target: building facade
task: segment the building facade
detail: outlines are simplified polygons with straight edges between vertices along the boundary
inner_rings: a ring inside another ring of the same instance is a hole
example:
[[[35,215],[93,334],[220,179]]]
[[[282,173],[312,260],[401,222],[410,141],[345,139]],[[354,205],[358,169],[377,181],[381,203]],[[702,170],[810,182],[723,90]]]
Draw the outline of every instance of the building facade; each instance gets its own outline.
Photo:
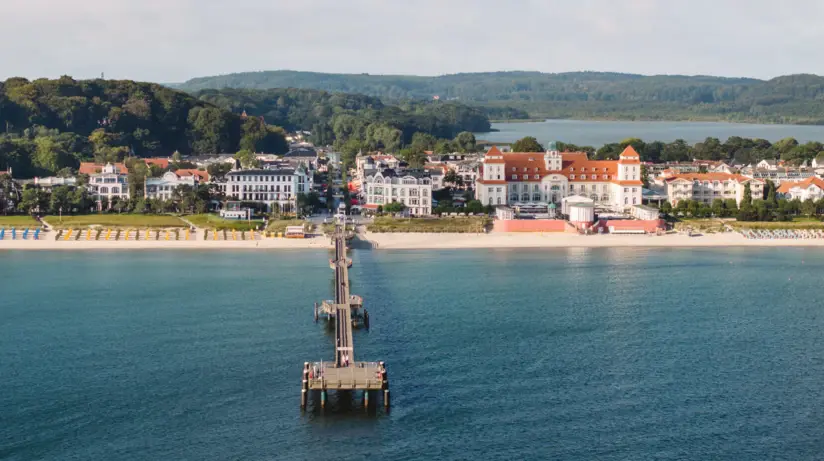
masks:
[[[129,200],[128,169],[122,164],[109,164],[101,166],[93,164],[81,164],[80,172],[83,173],[90,170],[95,172],[88,173],[89,177],[88,187],[95,200],[99,202],[106,201],[110,201],[114,198]]]
[[[372,209],[395,202],[403,204],[410,215],[421,216],[430,215],[432,211],[432,181],[427,172],[420,171],[395,174],[393,170],[386,170],[366,177],[364,182],[363,191],[366,201],[365,207]]]
[[[790,200],[797,199],[803,201],[809,200],[817,201],[824,198],[824,180],[814,177],[798,182],[787,182],[783,183],[778,187],[777,192],[781,197]]]
[[[720,173],[696,173],[675,175],[665,178],[666,192],[669,202],[675,207],[681,200],[695,200],[709,205],[716,199],[735,199],[739,207],[743,200],[746,184],[750,185],[752,197],[757,199],[763,197],[764,186],[765,182],[761,180],[734,174]]]
[[[158,178],[147,178],[145,182],[144,193],[145,198],[168,200],[172,198],[173,191],[178,187],[184,185],[192,187],[196,186],[198,182],[195,176],[191,175],[179,175],[174,172],[168,171]]]
[[[567,196],[577,195],[591,198],[597,207],[618,211],[626,211],[634,205],[642,204],[642,188],[640,155],[630,146],[621,153],[618,160],[589,160],[585,152],[561,153],[552,146],[549,151],[537,153],[504,153],[494,147],[488,151],[482,162],[476,185],[478,199],[485,205],[525,206],[538,204],[559,203]]]
[[[290,212],[296,208],[297,194],[305,194],[310,191],[311,183],[311,178],[303,166],[296,168],[235,170],[226,174],[225,191],[226,196],[237,201],[259,202],[265,204],[270,212],[276,205],[279,210]]]

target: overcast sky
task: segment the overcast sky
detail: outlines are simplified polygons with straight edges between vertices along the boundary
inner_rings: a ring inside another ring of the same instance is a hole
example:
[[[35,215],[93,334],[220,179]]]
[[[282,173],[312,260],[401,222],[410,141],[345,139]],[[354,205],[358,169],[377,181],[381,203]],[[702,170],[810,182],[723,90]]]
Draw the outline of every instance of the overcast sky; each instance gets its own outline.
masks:
[[[79,79],[100,76],[175,83],[194,77],[245,71],[288,69],[331,72],[435,75],[449,73],[508,70],[533,70],[555,72],[587,70],[658,74],[701,74],[766,78],[793,73],[824,73],[824,0],[289,0],[0,0],[0,77],[54,77],[67,74]]]

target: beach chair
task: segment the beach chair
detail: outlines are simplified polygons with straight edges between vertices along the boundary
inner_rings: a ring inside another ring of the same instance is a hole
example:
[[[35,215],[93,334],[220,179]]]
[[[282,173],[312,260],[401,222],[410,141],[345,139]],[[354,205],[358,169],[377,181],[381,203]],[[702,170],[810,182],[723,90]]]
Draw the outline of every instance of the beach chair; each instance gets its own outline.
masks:
[[[34,233],[33,238],[33,240],[39,240],[39,234],[41,230],[40,228],[37,228]],[[0,239],[2,238],[1,236]]]
[[[0,228],[0,240],[3,240],[5,236],[5,228]]]
[[[185,232],[185,240],[188,241],[189,239],[190,230],[187,228]]]
[[[110,229],[108,229],[105,238],[105,239],[107,242],[110,238],[112,230]]]
[[[236,233],[234,229],[232,229],[232,240],[237,240],[237,238]]]
[[[26,240],[28,236],[29,232],[29,228],[26,228],[23,233],[22,238],[24,240]]]
[[[217,241],[218,239],[218,234],[216,228],[213,232],[213,240]]]
[[[11,230],[12,236],[12,240],[15,240],[16,238],[16,228],[13,227]]]
[[[74,239],[75,241],[79,241],[81,236],[82,236],[83,230],[82,232],[82,228],[80,231],[79,229],[75,235]]]
[[[64,236],[64,241],[68,241],[72,235],[73,229],[70,228],[66,234],[65,238]]]
[[[165,234],[165,240],[168,241],[169,239],[169,231],[167,230]]]

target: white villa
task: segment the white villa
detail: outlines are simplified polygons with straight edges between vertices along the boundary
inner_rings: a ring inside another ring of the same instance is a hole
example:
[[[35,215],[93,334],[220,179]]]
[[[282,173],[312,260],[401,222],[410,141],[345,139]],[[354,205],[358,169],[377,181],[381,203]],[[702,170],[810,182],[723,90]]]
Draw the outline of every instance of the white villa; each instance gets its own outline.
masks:
[[[175,188],[182,185],[187,185],[193,187],[198,183],[198,177],[194,175],[179,175],[175,172],[170,171],[165,173],[160,178],[147,178],[145,182],[144,197],[148,198],[168,200],[172,198],[172,194]]]
[[[262,202],[271,210],[275,204],[283,211],[291,211],[296,207],[297,195],[309,193],[311,185],[311,177],[302,165],[297,168],[263,169],[237,170],[226,173],[225,194],[234,200],[241,201]]]
[[[432,196],[432,181],[428,173],[419,170],[403,172],[397,175],[390,169],[383,172],[378,172],[365,178],[363,190],[366,198],[365,208],[374,209],[395,202],[405,205],[409,214],[419,216],[431,214],[432,210],[431,200]]]
[[[815,201],[819,200],[824,197],[824,180],[816,177],[812,177],[800,182],[787,182],[783,183],[778,187],[777,192],[780,196],[789,200],[797,199],[804,201],[811,199]]]
[[[559,204],[565,197],[574,195],[588,197],[599,207],[622,212],[642,203],[642,188],[640,156],[630,145],[620,155],[618,160],[589,160],[585,152],[558,152],[553,142],[547,152],[523,153],[504,153],[495,147],[491,148],[484,157],[476,184],[477,198],[485,205],[533,206],[550,203]]]
[[[722,173],[693,173],[691,174],[679,174],[662,177],[666,190],[666,194],[670,203],[674,206],[681,200],[693,200],[708,204],[717,199],[735,199],[739,206],[743,200],[746,184],[750,184],[752,198],[759,198],[763,196],[765,182],[759,179],[749,178],[741,175]]]
[[[84,173],[89,175],[89,182],[88,187],[95,200],[101,201],[104,200],[111,201],[111,199],[116,197],[125,200],[129,199],[128,170],[124,165],[119,163],[115,164],[108,163],[102,166],[91,163],[81,163],[79,173]]]

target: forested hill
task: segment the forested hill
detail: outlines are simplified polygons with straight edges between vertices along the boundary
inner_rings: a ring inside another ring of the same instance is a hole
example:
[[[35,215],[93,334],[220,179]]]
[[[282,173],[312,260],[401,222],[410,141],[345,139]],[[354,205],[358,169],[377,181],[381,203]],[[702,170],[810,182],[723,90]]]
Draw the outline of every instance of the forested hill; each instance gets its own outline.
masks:
[[[270,152],[284,152],[288,149],[282,129],[265,124],[259,119],[242,120],[239,115],[197,99],[186,93],[155,84],[130,81],[96,80],[77,81],[69,77],[54,80],[42,79],[31,81],[15,77],[0,84],[0,171],[12,166],[16,177],[53,174],[64,168],[76,168],[81,160],[118,161],[129,155],[144,157],[156,155],[168,156],[175,151],[182,153],[234,153],[241,149]]]
[[[433,77],[356,74],[331,74],[291,71],[267,71],[196,78],[177,86],[182,90],[194,91],[212,88],[270,89],[288,87],[363,94],[389,101],[408,99],[430,100],[436,95],[442,100],[453,100],[492,108],[488,113],[493,118],[521,117],[528,113],[530,117],[565,118],[598,118],[690,120],[690,119],[824,124],[824,77],[806,74],[778,77],[767,81],[745,78],[728,78],[705,76],[645,76],[632,74],[587,72],[548,74],[536,72],[503,72],[456,74]]]
[[[349,137],[353,131],[362,131],[358,137],[366,140],[367,130],[371,125],[373,130],[382,127],[400,130],[400,144],[409,144],[414,134],[419,132],[443,139],[451,139],[464,131],[488,131],[490,127],[488,118],[478,109],[458,103],[438,101],[400,101],[395,105],[387,105],[375,97],[356,94],[332,93],[324,91],[288,88],[284,89],[254,90],[235,89],[205,90],[195,93],[199,99],[236,113],[244,111],[251,116],[264,116],[267,122],[292,130],[311,130],[315,142],[319,144],[330,144],[334,141]]]

